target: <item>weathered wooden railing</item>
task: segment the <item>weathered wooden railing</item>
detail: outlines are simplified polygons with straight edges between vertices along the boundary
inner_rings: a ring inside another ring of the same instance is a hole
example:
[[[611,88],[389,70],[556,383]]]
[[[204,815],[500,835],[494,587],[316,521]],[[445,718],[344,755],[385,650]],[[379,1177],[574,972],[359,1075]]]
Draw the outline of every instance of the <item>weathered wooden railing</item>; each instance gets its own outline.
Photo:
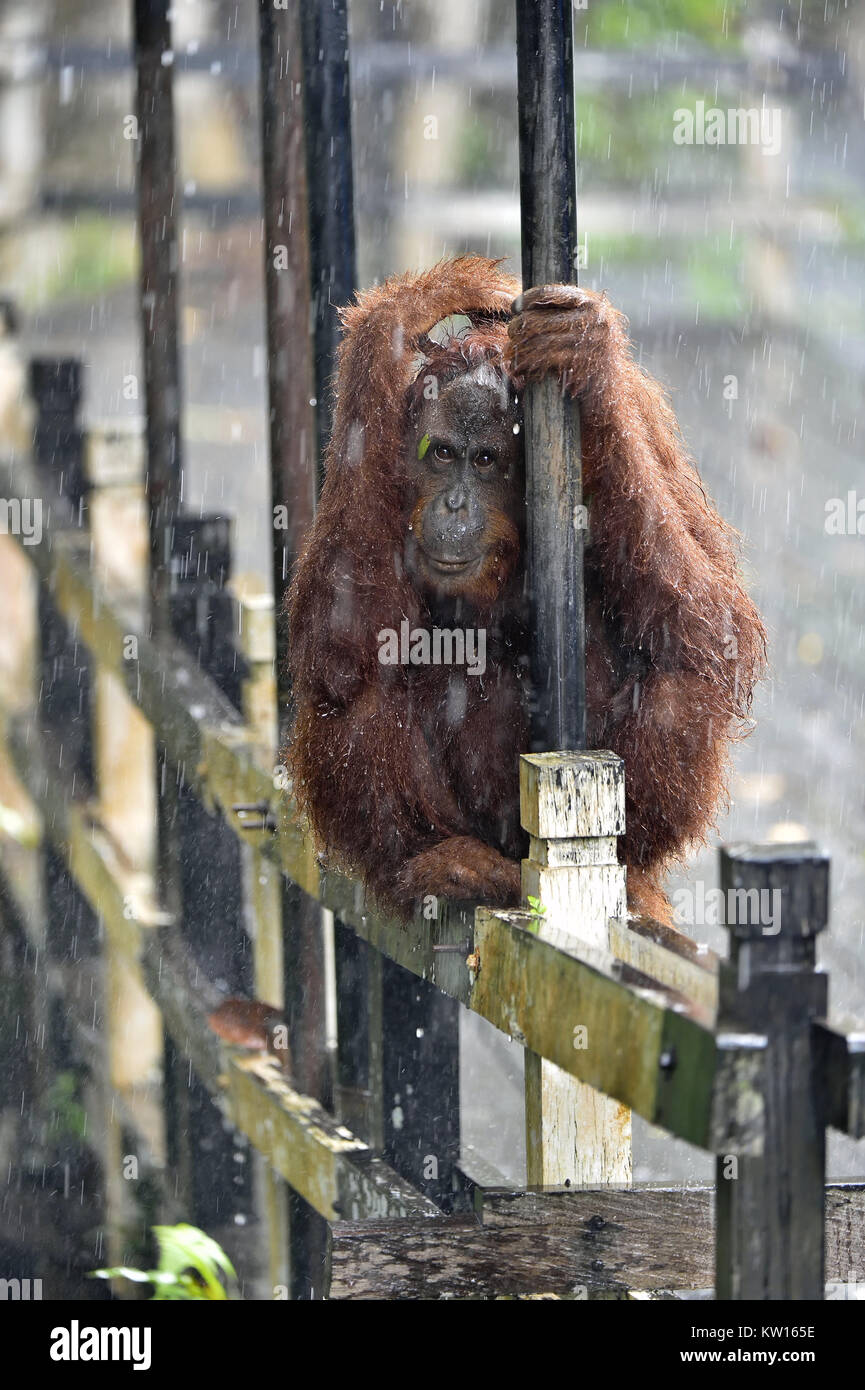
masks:
[[[274,782],[274,753],[175,638],[147,636],[134,602],[93,566],[100,547],[80,519],[98,515],[100,490],[91,486],[78,509],[52,487],[45,471],[19,459],[0,473],[4,495],[41,499],[45,524],[40,544],[21,545],[60,623],[103,681],[109,675],[143,717],[214,822],[335,914],[372,952],[477,1013],[555,1067],[690,1142],[719,1154],[718,1289],[724,1296],[816,1297],[823,1281],[823,1134],[827,1123],[861,1135],[865,1129],[865,1054],[859,1040],[825,1025],[825,980],[813,967],[814,936],[827,922],[826,863],[807,849],[731,852],[724,860],[724,890],[778,892],[775,935],[747,922],[733,926],[735,951],[718,1012],[717,961],[652,923],[613,919],[608,944],[575,939],[537,867],[572,860],[560,843],[588,826],[559,822],[546,788],[598,775],[617,800],[620,769],[591,755],[526,759],[523,816],[535,837],[528,873],[550,902],[546,913],[445,910],[437,922],[394,923],[369,910],[356,883],[322,871],[292,814],[290,799]],[[439,1292],[466,1292],[474,1259],[487,1274],[475,1293],[667,1288],[709,1279],[711,1248],[709,1195],[657,1191],[543,1192],[510,1203],[471,1183],[450,1218],[317,1100],[298,1092],[277,1057],[230,1048],[213,1033],[207,1018],[225,995],[198,963],[184,922],[165,918],[152,874],[129,862],[129,848],[106,824],[100,787],[85,787],[61,751],[65,728],[33,703],[5,716],[5,743],[40,815],[44,833],[102,923],[110,994],[124,978],[152,1000],[180,1056],[268,1165],[331,1226],[333,1294],[420,1295],[410,1276],[375,1275],[375,1251],[427,1251],[448,1270]],[[844,1281],[860,1262],[865,1210],[859,1188],[829,1189],[829,1278]],[[145,1131],[162,1102],[141,1106],[141,1076],[124,1077],[121,1065],[112,1087],[123,1123],[157,1152],[166,1140]],[[117,1067],[134,1041],[116,1004],[105,1012],[109,1054]],[[5,889],[35,943],[42,932],[25,891],[7,874]],[[93,744],[100,743],[99,719],[117,718],[117,701],[94,708]],[[676,1222],[694,1202],[704,1240]],[[667,1233],[650,1260],[643,1244],[663,1219]],[[244,828],[237,805],[259,806],[257,828]],[[576,1260],[573,1247],[588,1228],[594,1256]],[[105,461],[105,443],[91,435],[86,458]],[[480,1230],[458,1214],[472,1204],[483,1222]],[[555,1146],[558,1135],[547,1115],[541,1140]],[[266,933],[253,944],[265,959],[274,949]],[[593,875],[609,876],[598,854],[591,854]],[[784,1259],[792,1241],[808,1258]],[[584,1029],[590,1045],[575,1045],[575,1029]],[[436,1235],[415,1222],[433,1216]],[[118,1135],[112,1162],[123,1161]],[[387,1096],[366,1097],[381,1110]]]

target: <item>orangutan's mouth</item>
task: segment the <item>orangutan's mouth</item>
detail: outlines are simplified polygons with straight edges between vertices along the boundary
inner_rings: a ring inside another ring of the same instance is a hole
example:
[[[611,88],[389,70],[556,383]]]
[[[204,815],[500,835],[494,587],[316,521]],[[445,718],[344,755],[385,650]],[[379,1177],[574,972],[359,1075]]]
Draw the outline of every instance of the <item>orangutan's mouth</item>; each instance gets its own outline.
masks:
[[[453,575],[461,573],[476,565],[481,557],[477,555],[464,559],[453,559],[445,557],[433,557],[423,550],[422,552],[425,561],[431,569],[440,573]]]

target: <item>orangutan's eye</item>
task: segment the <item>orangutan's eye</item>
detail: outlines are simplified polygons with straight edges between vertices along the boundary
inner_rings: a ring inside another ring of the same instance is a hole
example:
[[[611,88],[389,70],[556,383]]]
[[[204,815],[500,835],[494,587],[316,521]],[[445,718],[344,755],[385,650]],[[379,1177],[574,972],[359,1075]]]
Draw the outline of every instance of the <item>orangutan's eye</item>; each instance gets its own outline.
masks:
[[[433,455],[437,462],[444,464],[452,463],[456,456],[455,451],[448,445],[442,443],[436,445],[433,451]]]

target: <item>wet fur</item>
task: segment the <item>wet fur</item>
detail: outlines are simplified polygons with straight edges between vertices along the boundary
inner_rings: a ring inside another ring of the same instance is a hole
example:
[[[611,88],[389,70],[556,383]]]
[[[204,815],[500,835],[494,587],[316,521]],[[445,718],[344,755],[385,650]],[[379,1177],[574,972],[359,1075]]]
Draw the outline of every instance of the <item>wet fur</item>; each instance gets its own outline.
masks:
[[[340,866],[359,875],[384,904],[407,912],[425,894],[514,903],[519,895],[519,858],[526,849],[518,809],[518,755],[527,745],[525,694],[527,647],[518,545],[510,534],[458,621],[488,630],[487,674],[468,678],[454,667],[381,666],[377,634],[384,628],[431,626],[435,618],[403,567],[403,545],[413,500],[407,475],[406,432],[419,401],[420,380],[433,372],[440,385],[483,360],[504,371],[515,389],[552,372],[581,402],[583,465],[591,528],[586,566],[588,746],[617,751],[626,765],[627,831],[621,842],[632,907],[669,920],[661,881],[669,863],[706,834],[722,795],[729,742],[741,729],[766,652],[763,625],[737,574],[737,536],[706,497],[662,388],[633,362],[624,318],[600,296],[589,296],[583,313],[566,306],[510,316],[519,285],[493,261],[467,256],[365,291],[344,312],[334,421],[319,509],[289,591],[290,667],[297,716],[287,757],[297,799],[325,852]],[[461,342],[437,348],[425,337],[433,326],[452,314],[468,314],[474,328]],[[429,358],[418,376],[418,352]]]

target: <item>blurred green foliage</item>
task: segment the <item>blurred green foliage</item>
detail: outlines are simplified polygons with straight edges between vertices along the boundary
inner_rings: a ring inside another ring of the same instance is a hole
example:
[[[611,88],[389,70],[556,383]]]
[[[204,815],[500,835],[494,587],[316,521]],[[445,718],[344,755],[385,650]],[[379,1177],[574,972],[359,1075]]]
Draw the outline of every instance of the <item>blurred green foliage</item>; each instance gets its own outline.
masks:
[[[18,270],[16,296],[25,307],[35,308],[66,298],[86,298],[132,282],[137,272],[137,252],[134,226],[120,219],[95,215],[80,215],[71,220],[51,225],[40,238],[38,256],[28,256]]]
[[[740,49],[739,22],[747,10],[747,0],[638,0],[591,0],[586,10],[575,10],[575,41],[593,47],[647,47],[660,39],[682,40],[715,48]]]

